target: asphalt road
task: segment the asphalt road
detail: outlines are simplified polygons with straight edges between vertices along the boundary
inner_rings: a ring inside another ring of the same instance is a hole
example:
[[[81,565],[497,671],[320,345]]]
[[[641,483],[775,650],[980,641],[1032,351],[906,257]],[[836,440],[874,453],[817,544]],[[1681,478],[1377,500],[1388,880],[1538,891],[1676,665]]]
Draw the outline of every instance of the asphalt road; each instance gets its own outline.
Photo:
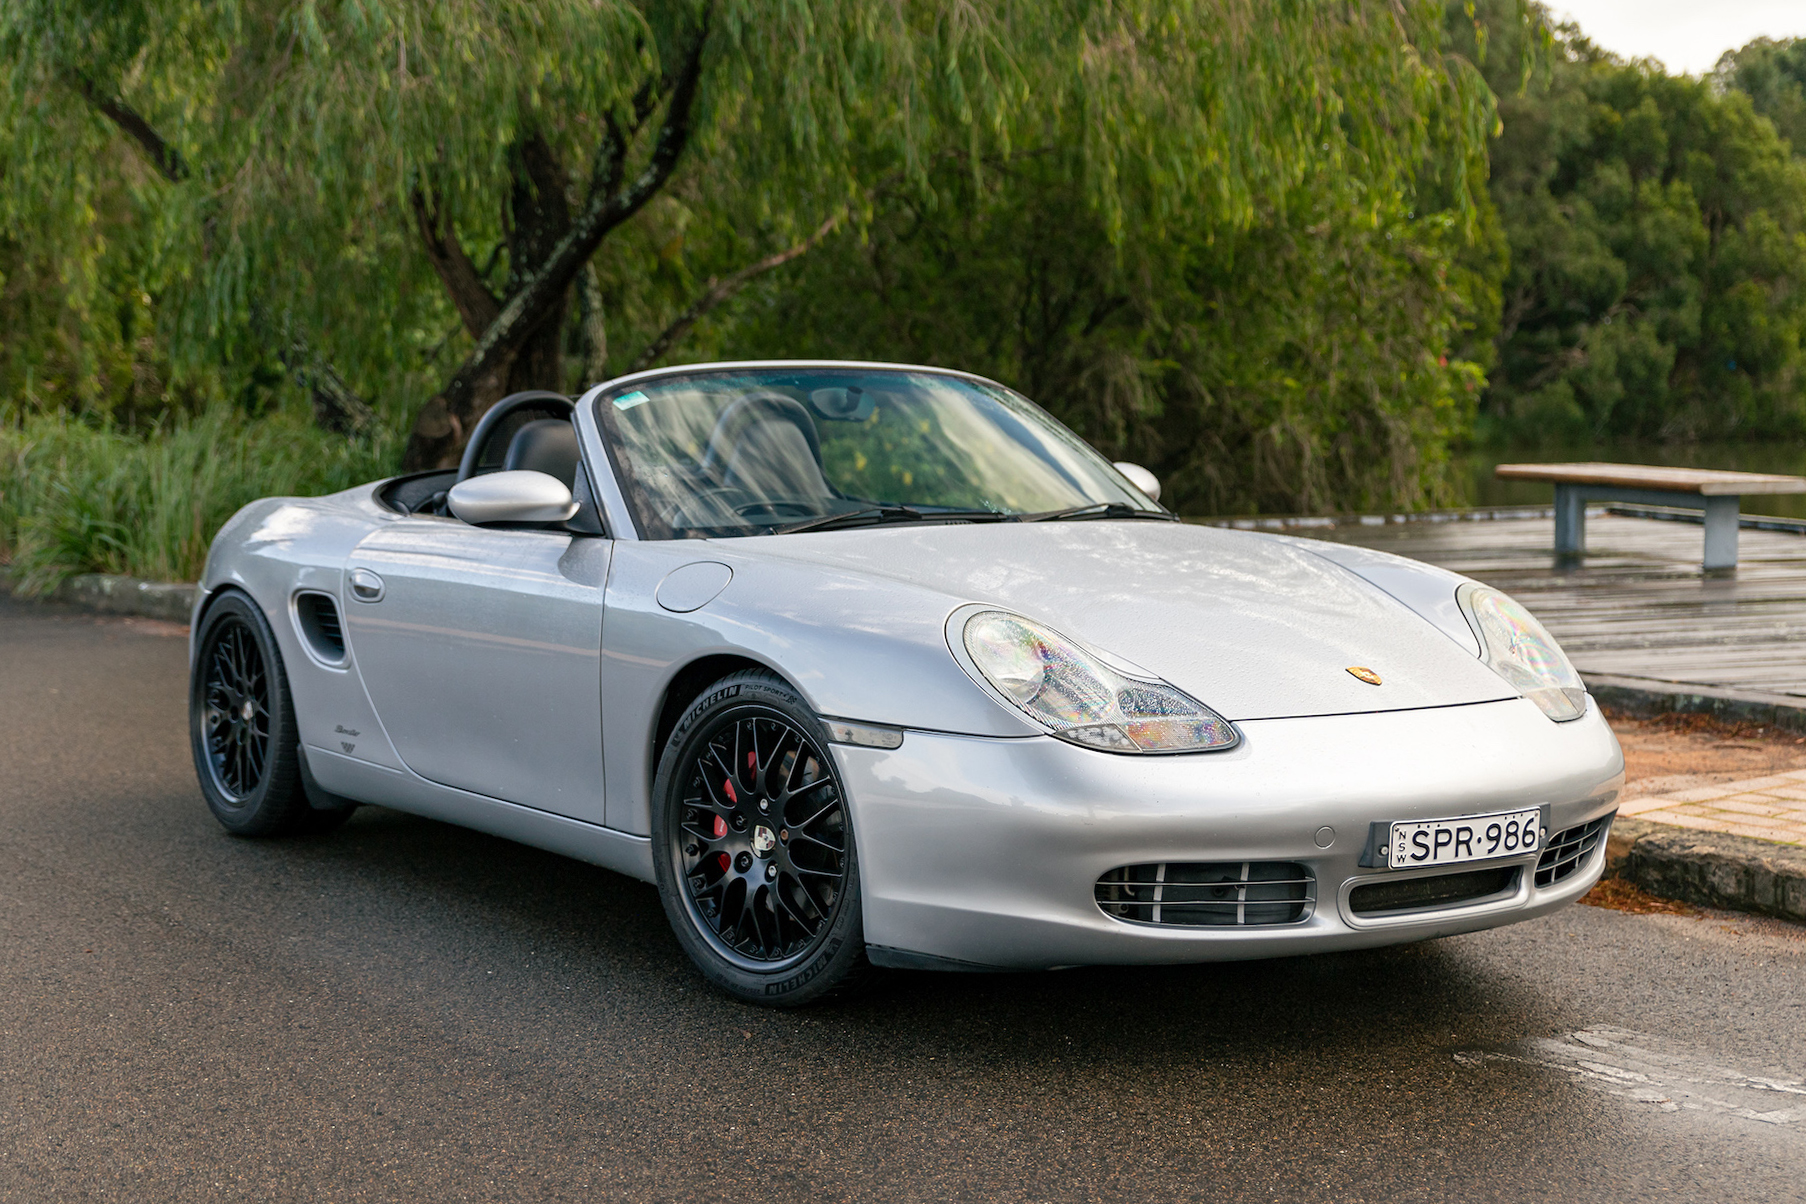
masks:
[[[1806,931],[1752,918],[1635,916],[1583,907],[1509,929],[1375,953],[1226,966],[1002,976],[893,975],[855,1002],[792,1015],[753,1010],[709,994],[681,957],[650,888],[592,867],[428,821],[368,807],[334,837],[280,842],[237,841],[213,824],[194,786],[183,721],[185,641],[147,621],[103,619],[0,601],[0,1199],[517,1200],[1450,1200],[1806,1199]]]

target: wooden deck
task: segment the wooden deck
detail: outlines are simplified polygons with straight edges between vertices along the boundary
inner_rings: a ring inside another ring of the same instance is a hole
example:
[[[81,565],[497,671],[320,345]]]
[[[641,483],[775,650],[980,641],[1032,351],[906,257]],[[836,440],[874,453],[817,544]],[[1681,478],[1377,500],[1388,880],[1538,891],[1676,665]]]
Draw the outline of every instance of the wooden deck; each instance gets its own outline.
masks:
[[[1389,522],[1382,525],[1346,525],[1294,533],[1377,548],[1442,566],[1503,589],[1528,606],[1556,636],[1584,676],[1659,689],[1702,687],[1806,707],[1806,535],[1746,528],[1740,532],[1740,565],[1728,575],[1711,575],[1700,570],[1701,525],[1595,513],[1588,515],[1588,555],[1575,567],[1558,567],[1553,552],[1553,522],[1549,517],[1440,522]]]

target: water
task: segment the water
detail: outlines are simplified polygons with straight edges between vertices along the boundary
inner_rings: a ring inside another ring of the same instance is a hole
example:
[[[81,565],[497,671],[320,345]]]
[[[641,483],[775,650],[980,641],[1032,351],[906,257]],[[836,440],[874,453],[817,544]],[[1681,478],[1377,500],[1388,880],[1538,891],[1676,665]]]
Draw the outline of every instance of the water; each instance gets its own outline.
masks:
[[[1453,476],[1459,488],[1465,482],[1468,492],[1458,504],[1470,506],[1548,505],[1553,501],[1553,486],[1544,483],[1497,480],[1492,469],[1499,463],[1546,463],[1588,461],[1701,468],[1806,476],[1806,442],[1794,440],[1680,444],[1645,443],[1621,441],[1478,447],[1452,459]],[[1742,512],[1806,519],[1806,494],[1794,495],[1760,495],[1744,497]]]

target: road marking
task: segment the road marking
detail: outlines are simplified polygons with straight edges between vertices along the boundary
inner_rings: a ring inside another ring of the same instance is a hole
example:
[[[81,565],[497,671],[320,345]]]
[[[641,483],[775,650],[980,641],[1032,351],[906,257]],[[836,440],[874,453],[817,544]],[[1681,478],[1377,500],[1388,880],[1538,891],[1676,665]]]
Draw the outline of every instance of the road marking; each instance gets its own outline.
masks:
[[[1463,1065],[1480,1065],[1490,1061],[1511,1061],[1567,1073],[1588,1087],[1637,1103],[1654,1105],[1664,1112],[1697,1111],[1779,1126],[1798,1126],[1791,1131],[1806,1133],[1806,1082],[1741,1070],[1698,1057],[1690,1048],[1654,1035],[1600,1024],[1556,1039],[1528,1039],[1507,1051],[1474,1050],[1457,1052],[1453,1058]]]

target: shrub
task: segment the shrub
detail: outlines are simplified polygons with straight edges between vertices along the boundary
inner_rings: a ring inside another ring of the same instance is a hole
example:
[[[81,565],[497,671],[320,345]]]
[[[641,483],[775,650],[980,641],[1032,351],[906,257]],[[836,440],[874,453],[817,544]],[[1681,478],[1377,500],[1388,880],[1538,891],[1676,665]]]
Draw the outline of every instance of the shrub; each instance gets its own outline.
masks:
[[[0,561],[20,593],[37,594],[53,588],[68,576],[91,572],[119,573],[163,581],[194,581],[200,576],[212,536],[235,511],[261,496],[326,494],[392,473],[402,444],[398,432],[384,428],[368,439],[351,440],[313,428],[303,412],[280,411],[254,420],[223,404],[191,417],[171,416],[139,432],[83,422],[61,413],[0,416]]]

